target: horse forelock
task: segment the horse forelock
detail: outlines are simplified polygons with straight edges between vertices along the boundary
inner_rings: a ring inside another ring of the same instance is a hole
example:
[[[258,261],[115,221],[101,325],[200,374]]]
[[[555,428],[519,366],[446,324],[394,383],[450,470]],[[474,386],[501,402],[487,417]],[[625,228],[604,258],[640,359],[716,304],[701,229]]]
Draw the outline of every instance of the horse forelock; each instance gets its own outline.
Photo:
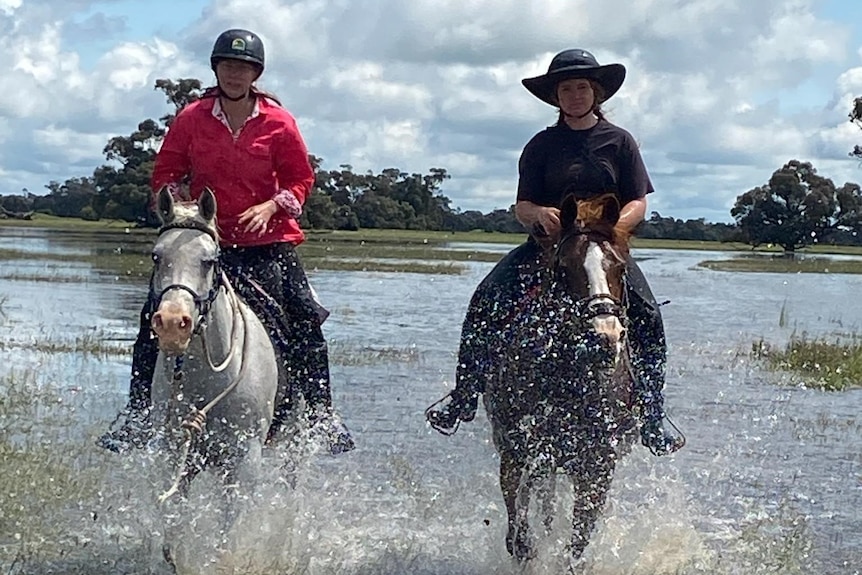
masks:
[[[170,223],[170,227],[175,228],[183,228],[198,229],[208,232],[217,243],[219,236],[217,226],[214,220],[208,220],[201,215],[197,203],[193,202],[183,202],[174,204],[174,215],[173,219]]]

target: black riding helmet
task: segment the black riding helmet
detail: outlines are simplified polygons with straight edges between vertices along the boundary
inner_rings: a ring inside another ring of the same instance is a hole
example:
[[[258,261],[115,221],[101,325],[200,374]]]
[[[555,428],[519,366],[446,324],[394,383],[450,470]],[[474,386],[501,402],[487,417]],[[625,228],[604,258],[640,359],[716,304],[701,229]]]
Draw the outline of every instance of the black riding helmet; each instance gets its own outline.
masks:
[[[226,59],[234,59],[249,62],[257,65],[261,74],[265,68],[265,55],[263,43],[259,36],[247,30],[241,29],[230,29],[221,33],[214,43],[211,55],[211,66],[214,72],[219,61]]]

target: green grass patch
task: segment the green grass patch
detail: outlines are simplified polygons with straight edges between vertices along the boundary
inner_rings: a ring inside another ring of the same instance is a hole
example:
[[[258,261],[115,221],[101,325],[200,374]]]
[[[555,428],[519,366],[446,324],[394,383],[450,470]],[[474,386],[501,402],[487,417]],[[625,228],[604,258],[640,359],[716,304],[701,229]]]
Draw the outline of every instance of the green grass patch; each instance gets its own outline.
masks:
[[[830,391],[841,391],[851,388],[862,387],[862,336],[854,335],[832,339],[820,338],[809,338],[804,334],[800,336],[794,335],[783,349],[777,349],[762,340],[752,344],[751,356],[766,363],[770,369],[794,372],[802,377],[801,383],[806,387]]]
[[[514,234],[476,230],[467,232],[457,232],[413,230],[375,229],[366,229],[355,231],[329,230],[314,230],[306,231],[307,242],[347,242],[356,243],[360,242],[373,243],[410,244],[433,246],[454,242],[475,243],[516,244],[523,242],[528,236],[524,233]]]
[[[301,244],[298,250],[303,259],[308,261],[332,258],[389,259],[422,260],[470,261],[497,262],[503,254],[478,250],[453,250],[427,244],[387,244],[376,242],[321,242],[314,241]]]
[[[65,217],[61,217],[39,213],[34,213],[31,220],[22,220],[9,218],[1,220],[3,227],[34,228],[44,228],[70,230],[93,230],[97,231],[108,230],[119,231],[127,229],[137,229],[134,224],[120,220],[111,220],[89,221],[77,218]]]
[[[426,264],[419,262],[392,262],[365,260],[356,261],[332,259],[309,259],[304,261],[304,267],[309,271],[350,271],[373,272],[414,273],[445,275],[458,275],[464,271],[464,267],[452,263]]]
[[[862,261],[844,260],[835,260],[827,258],[809,256],[800,258],[757,256],[751,256],[720,260],[708,260],[700,262],[697,266],[717,271],[736,272],[783,273],[855,274],[862,274]]]

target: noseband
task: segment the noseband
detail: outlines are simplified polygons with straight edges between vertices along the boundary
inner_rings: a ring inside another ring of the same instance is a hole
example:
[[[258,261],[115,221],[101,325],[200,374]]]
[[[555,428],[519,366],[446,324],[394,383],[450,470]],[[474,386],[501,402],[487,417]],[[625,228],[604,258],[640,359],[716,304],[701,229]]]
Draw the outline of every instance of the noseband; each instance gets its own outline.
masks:
[[[195,326],[194,333],[198,333],[203,326],[215,300],[223,284],[218,247],[218,241],[214,232],[206,226],[194,221],[190,221],[181,224],[175,223],[164,225],[159,232],[159,237],[168,230],[177,229],[188,229],[200,231],[207,234],[216,242],[217,256],[214,263],[213,276],[213,283],[206,295],[201,295],[191,288],[183,284],[171,284],[162,289],[155,301],[156,309],[160,305],[165,294],[171,291],[184,291],[191,295],[197,312],[201,321]]]

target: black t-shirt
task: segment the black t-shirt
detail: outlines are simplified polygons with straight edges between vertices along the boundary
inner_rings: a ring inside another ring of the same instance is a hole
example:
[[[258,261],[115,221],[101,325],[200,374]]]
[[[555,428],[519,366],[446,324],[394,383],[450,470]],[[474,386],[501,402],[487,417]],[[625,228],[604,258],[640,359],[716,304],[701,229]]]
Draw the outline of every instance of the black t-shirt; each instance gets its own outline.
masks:
[[[654,191],[653,187],[634,138],[626,130],[601,119],[594,127],[586,130],[573,130],[563,123],[546,129],[534,136],[524,148],[519,163],[518,201],[526,200],[542,206],[558,207],[566,194],[574,193],[577,199],[587,199],[609,192],[615,193],[622,205]]]

